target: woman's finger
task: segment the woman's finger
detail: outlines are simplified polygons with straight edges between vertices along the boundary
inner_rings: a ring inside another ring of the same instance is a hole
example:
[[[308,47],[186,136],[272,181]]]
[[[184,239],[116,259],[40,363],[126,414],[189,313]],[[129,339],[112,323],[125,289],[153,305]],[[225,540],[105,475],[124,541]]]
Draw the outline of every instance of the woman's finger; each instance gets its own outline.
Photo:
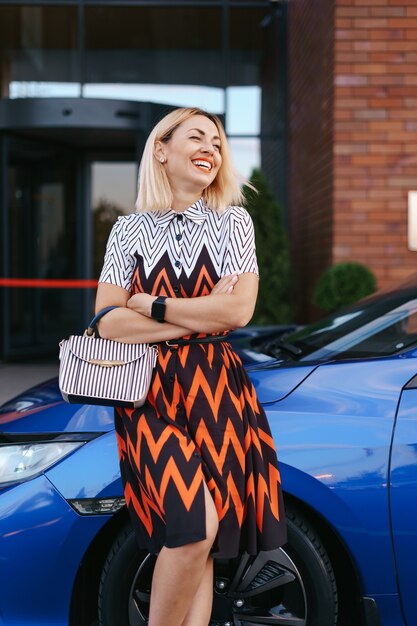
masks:
[[[238,278],[237,274],[232,274],[222,277],[216,284],[213,288],[211,293],[214,294],[224,293],[228,293],[229,287],[237,282]]]
[[[217,291],[221,290],[223,286],[225,286],[228,282],[228,277],[223,277],[214,285],[213,290],[213,291]]]

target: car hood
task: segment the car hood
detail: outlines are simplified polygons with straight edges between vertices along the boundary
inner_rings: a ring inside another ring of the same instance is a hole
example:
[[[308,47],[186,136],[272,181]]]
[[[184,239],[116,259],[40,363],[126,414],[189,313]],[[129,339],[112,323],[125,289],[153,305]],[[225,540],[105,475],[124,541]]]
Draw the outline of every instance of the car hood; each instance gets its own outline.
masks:
[[[68,404],[64,402],[58,386],[58,379],[55,378],[34,387],[17,396],[0,407],[0,433],[24,433],[91,432],[105,432],[114,428],[113,417],[113,409],[108,407]]]
[[[254,385],[257,396],[261,404],[269,404],[281,400],[292,392],[296,388],[316,369],[316,365],[279,366],[279,364],[274,366],[262,367],[254,365],[246,368]]]
[[[13,434],[50,433],[105,432],[114,429],[113,409],[109,407],[69,404],[63,401],[58,385],[58,379],[54,378],[42,384],[38,385],[19,395],[0,407],[0,441],[7,442],[7,433]],[[266,404],[277,401],[288,395],[294,389],[314,370],[316,366],[304,366],[284,367],[280,366],[280,362],[273,359],[268,359],[263,363],[255,362],[251,365],[246,364],[247,370],[253,382],[260,402]]]

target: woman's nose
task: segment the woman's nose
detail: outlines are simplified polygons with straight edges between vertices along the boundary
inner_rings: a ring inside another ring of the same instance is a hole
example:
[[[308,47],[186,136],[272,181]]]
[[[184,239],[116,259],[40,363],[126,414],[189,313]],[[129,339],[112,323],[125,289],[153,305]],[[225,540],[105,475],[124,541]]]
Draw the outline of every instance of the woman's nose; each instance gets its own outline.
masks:
[[[211,144],[207,144],[203,146],[203,151],[210,153],[208,154],[213,154],[214,152],[214,148]]]

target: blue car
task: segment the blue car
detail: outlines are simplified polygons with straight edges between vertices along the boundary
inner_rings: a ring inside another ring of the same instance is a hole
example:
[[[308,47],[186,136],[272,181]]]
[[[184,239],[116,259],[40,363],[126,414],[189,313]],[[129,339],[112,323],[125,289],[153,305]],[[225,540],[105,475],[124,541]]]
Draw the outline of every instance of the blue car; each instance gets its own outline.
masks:
[[[289,541],[283,548],[257,555],[216,561],[211,626],[411,626],[417,624],[416,580],[417,546],[417,279],[395,291],[377,294],[315,324],[293,332],[276,329],[236,333],[232,340],[246,365],[267,414],[278,451],[285,499]],[[112,408],[72,405],[63,402],[55,379],[32,389],[0,407],[0,625],[5,626],[139,626],[146,624],[155,557],[138,548],[125,505],[119,471]]]

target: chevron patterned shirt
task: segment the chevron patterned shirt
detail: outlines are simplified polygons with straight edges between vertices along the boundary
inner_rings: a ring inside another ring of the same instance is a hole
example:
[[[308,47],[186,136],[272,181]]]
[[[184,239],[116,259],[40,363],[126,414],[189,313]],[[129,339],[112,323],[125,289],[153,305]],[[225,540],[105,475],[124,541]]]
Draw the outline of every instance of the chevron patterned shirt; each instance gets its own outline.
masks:
[[[238,206],[229,206],[221,213],[211,210],[201,199],[182,212],[177,212],[173,210],[136,213],[119,217],[112,229],[107,244],[103,268],[100,275],[99,282],[114,284],[130,291],[134,274],[139,264],[145,291],[152,274],[165,272],[169,263],[169,273],[174,272],[179,283],[190,283],[192,276],[201,278],[201,267],[208,268],[212,281],[232,273],[239,274],[249,272],[259,274],[256,255],[253,221],[246,209]],[[182,295],[194,295],[194,289],[189,292]]]

